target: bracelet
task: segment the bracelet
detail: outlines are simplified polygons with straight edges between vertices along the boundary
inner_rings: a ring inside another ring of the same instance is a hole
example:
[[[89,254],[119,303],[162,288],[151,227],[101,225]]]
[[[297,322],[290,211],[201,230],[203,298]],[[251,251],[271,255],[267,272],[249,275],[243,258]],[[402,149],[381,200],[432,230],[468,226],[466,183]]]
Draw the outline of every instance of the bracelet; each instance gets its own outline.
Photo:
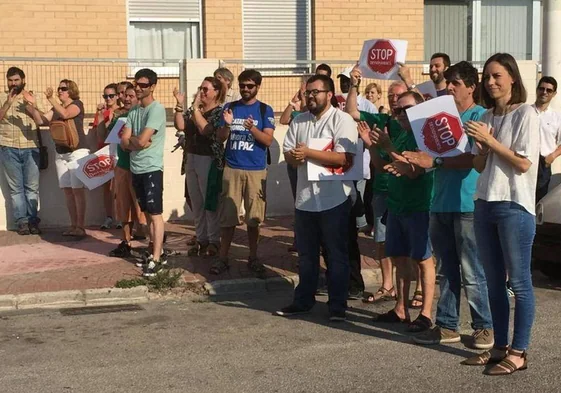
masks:
[[[359,89],[360,84],[355,84],[357,85],[352,85],[349,87]]]

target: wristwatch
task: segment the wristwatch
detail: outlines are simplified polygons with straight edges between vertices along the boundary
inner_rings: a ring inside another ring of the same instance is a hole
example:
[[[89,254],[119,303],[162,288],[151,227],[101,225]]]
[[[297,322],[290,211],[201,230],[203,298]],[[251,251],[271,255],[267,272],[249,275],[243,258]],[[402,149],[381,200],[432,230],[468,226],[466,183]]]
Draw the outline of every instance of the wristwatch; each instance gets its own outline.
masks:
[[[438,168],[442,167],[443,163],[443,158],[441,157],[435,157],[433,161],[433,167]]]
[[[412,83],[409,87],[408,85],[408,90],[410,91],[416,89],[417,85],[413,83],[413,85]]]

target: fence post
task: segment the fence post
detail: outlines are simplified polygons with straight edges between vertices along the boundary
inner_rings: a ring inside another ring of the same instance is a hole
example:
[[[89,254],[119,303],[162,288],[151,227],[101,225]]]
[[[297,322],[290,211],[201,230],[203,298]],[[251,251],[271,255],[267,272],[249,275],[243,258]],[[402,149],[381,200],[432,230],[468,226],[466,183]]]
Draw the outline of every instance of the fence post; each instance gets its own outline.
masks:
[[[187,60],[183,59],[179,61],[179,88],[181,92],[185,93],[185,102],[183,102],[183,107],[187,109]]]

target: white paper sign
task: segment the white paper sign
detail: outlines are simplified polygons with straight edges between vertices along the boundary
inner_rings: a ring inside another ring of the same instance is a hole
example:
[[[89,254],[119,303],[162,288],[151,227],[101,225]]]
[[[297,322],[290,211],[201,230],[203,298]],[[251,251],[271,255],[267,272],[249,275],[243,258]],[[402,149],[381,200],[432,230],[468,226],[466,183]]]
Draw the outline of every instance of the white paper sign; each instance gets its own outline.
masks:
[[[437,97],[437,93],[436,88],[433,82],[432,81],[428,81],[417,85],[417,89],[423,96],[425,100],[428,100],[433,99]]]
[[[78,167],[75,172],[77,177],[81,180],[88,189],[92,190],[111,180],[114,176],[114,170],[117,160],[117,150],[116,145],[107,145],[96,152],[77,160]]]
[[[410,108],[406,112],[414,134],[419,149],[424,151],[435,157],[447,157],[454,156],[465,153],[468,148],[468,138],[464,131],[460,116],[452,96],[442,96],[430,100]]]
[[[398,62],[404,63],[406,58],[408,42],[403,40],[372,39],[364,42],[359,61],[359,65],[363,78],[370,78],[388,80],[399,80],[398,71],[399,67]]]
[[[353,159],[353,162],[350,168],[337,168],[327,167],[311,160],[308,160],[307,165],[308,181],[331,181],[336,180],[338,181],[363,180],[363,141],[359,138],[357,142],[357,152]],[[328,138],[311,138],[309,141],[309,148],[317,150],[332,151],[333,147],[333,140]]]
[[[127,118],[125,117],[120,117],[122,118],[118,118],[115,124],[108,135],[105,141],[106,144],[119,143],[120,143],[122,134],[122,132],[126,123]]]

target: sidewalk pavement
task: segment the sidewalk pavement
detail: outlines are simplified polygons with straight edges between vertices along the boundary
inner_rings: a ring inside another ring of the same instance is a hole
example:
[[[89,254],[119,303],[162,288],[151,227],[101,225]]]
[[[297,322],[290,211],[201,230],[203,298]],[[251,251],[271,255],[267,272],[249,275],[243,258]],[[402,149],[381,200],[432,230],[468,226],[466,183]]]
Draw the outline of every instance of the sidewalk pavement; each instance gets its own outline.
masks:
[[[78,241],[61,235],[62,229],[46,229],[41,236],[21,236],[14,232],[0,232],[0,295],[17,295],[27,293],[79,290],[114,287],[118,280],[140,277],[141,269],[136,267],[133,261],[109,257],[108,253],[120,243],[120,230],[103,231],[96,228],[89,228],[85,239]],[[185,282],[203,284],[210,282],[215,285],[224,284],[230,280],[256,278],[255,274],[248,270],[246,261],[248,252],[246,226],[237,228],[231,250],[230,270],[218,276],[209,275],[211,259],[199,257],[188,257],[186,241],[194,234],[193,226],[185,223],[167,223],[166,228],[168,239],[165,247],[181,253],[170,258],[171,266],[183,269]],[[288,248],[293,242],[292,217],[269,218],[262,227],[259,248],[260,259],[267,268],[266,278],[281,277],[288,278],[297,275],[297,256],[288,252]],[[362,268],[370,270],[379,268],[373,258],[373,240],[360,234],[360,248],[363,255]],[[134,242],[132,247],[145,247],[147,242]]]

